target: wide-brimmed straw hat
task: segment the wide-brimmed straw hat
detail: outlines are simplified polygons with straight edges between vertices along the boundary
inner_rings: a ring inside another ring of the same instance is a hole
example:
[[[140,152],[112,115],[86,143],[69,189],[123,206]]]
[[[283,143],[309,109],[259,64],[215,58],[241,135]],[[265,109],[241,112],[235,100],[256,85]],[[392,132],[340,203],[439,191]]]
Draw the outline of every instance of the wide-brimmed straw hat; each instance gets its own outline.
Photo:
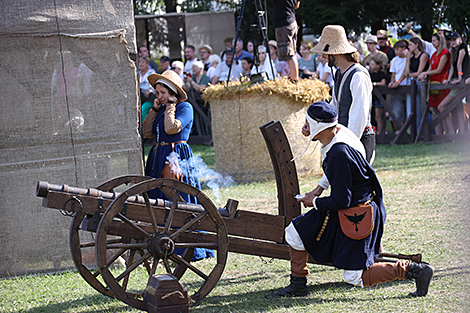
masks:
[[[154,89],[157,83],[161,83],[167,86],[181,96],[181,100],[183,101],[187,99],[187,95],[182,87],[182,81],[180,77],[177,73],[172,70],[167,70],[160,74],[152,74],[148,76],[148,80],[151,85]]]
[[[343,27],[339,25],[326,25],[323,30],[320,39],[318,43],[311,51],[318,54],[347,54],[352,53],[358,50],[348,42],[345,31]]]

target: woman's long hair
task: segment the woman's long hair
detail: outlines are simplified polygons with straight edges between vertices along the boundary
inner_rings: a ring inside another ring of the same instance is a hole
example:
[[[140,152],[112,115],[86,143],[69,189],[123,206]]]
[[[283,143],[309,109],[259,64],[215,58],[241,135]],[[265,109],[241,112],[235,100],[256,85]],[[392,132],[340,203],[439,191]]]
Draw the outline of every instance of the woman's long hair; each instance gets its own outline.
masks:
[[[412,38],[411,37],[410,42],[412,42],[417,45],[418,50],[421,52],[425,52],[425,49],[421,39],[419,38]]]
[[[454,64],[456,61],[458,57],[460,49],[459,49],[461,45],[460,43],[458,46],[454,47],[452,47],[451,52],[451,64]],[[454,71],[457,71],[456,67],[455,69],[454,67]],[[465,44],[465,50],[467,49]],[[467,50],[466,53],[468,53]]]
[[[442,52],[442,50],[447,48],[446,41],[444,35],[439,33],[436,33],[432,36],[439,40],[439,45],[437,49],[438,53],[438,54]]]

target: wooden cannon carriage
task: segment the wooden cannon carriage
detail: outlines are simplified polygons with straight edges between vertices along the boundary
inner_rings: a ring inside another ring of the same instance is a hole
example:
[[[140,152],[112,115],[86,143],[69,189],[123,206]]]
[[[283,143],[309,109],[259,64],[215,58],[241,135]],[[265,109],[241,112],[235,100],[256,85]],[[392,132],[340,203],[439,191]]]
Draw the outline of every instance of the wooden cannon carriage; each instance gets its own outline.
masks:
[[[213,289],[222,275],[227,259],[228,252],[233,252],[280,259],[289,259],[288,247],[284,239],[284,229],[292,219],[301,213],[300,205],[293,196],[299,193],[298,177],[287,138],[280,123],[271,122],[261,127],[261,131],[267,144],[274,168],[278,192],[279,214],[275,215],[239,210],[237,201],[229,199],[225,208],[217,208],[203,192],[182,182],[166,179],[155,179],[143,176],[123,176],[112,179],[95,188],[85,189],[39,182],[37,186],[37,196],[43,197],[43,206],[58,209],[73,217],[70,230],[70,246],[73,260],[80,274],[91,286],[104,295],[116,298],[138,309],[152,311],[167,299],[175,298],[174,304],[181,298],[190,304],[199,302]],[[200,267],[198,262],[190,262],[194,249],[199,247],[213,249],[216,254],[210,269]],[[159,298],[153,285],[158,274],[165,276],[158,282],[168,290],[168,274],[187,288],[183,291],[166,292]],[[171,200],[148,199],[147,191],[158,188]],[[91,266],[84,261],[84,255],[91,251],[96,255],[96,266]],[[197,198],[198,204],[185,203],[179,193],[188,194]],[[125,258],[125,267],[113,269],[113,263],[119,258]],[[421,256],[387,255],[388,257],[411,258],[416,261],[421,262]],[[87,232],[94,233],[94,240],[87,242],[80,238]],[[170,305],[167,310],[160,309],[154,312],[175,311],[183,311],[177,305]],[[183,254],[174,254],[175,248],[183,248]],[[124,189],[121,193],[116,189]]]

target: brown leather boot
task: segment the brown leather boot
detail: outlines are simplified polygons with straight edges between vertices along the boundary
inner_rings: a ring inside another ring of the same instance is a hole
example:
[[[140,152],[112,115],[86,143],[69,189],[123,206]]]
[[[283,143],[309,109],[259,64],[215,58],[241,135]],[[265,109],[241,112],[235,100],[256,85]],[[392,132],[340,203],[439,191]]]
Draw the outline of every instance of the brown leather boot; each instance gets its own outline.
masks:
[[[308,295],[307,278],[305,277],[296,277],[291,275],[290,278],[290,284],[286,287],[282,289],[265,296],[267,299],[283,297],[289,297],[304,296]]]
[[[307,279],[308,274],[309,274],[307,266],[308,256],[308,252],[304,250],[296,250],[289,246],[290,261],[291,267],[290,284],[286,287],[282,289],[265,296],[267,299],[274,298],[290,296],[304,296],[308,294]]]

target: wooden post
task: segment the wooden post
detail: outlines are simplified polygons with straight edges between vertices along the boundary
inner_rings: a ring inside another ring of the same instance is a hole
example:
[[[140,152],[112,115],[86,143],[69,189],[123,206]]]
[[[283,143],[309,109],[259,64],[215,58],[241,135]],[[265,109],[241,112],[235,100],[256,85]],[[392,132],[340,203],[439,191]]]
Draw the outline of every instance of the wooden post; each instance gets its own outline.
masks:
[[[416,100],[417,88],[417,84],[415,80],[411,80],[411,124],[410,128],[411,138],[416,138],[417,132],[417,125],[416,127],[417,121],[417,105]]]
[[[424,142],[430,142],[431,140],[430,132],[431,130],[429,126],[429,116],[430,108],[428,103],[429,87],[430,84],[429,81],[423,81],[421,84],[421,97],[422,107],[426,109],[423,112],[422,126],[424,134]]]

